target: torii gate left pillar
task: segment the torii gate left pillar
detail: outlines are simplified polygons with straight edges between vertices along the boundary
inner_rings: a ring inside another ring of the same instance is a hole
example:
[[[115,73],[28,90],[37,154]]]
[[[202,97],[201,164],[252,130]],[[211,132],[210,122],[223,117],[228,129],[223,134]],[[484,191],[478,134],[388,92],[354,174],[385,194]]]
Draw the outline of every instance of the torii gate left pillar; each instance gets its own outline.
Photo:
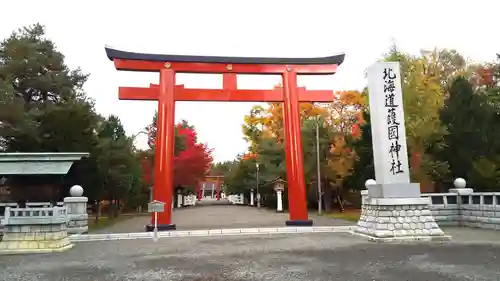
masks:
[[[313,222],[308,217],[303,162],[299,102],[331,102],[334,98],[332,90],[308,90],[297,86],[297,74],[314,75],[335,74],[338,66],[344,61],[344,55],[318,58],[252,58],[164,55],[135,53],[106,48],[108,58],[113,61],[117,70],[160,72],[160,85],[152,85],[148,88],[119,87],[119,99],[142,100],[158,100],[158,111],[155,168],[155,180],[153,190],[153,199],[166,202],[165,212],[158,215],[158,230],[168,230],[173,229],[171,208],[172,200],[174,136],[175,101],[210,101],[283,102],[287,178],[290,220],[285,225],[304,226],[311,226]],[[180,85],[175,85],[175,73],[223,73],[223,89],[187,89]],[[270,90],[249,90],[237,89],[237,74],[270,74],[281,75],[283,79],[283,88],[276,87]],[[152,230],[151,224],[146,230]]]

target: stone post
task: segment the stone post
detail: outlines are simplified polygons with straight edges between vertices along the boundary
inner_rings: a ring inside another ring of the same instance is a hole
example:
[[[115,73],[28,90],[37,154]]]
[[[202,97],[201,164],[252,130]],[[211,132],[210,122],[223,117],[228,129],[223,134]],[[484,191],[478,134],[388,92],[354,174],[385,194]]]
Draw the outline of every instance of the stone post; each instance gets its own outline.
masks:
[[[282,197],[282,193],[283,191],[282,190],[278,190],[276,191],[277,197],[277,210],[275,211],[279,212],[283,212],[283,206]]]
[[[181,208],[182,206],[183,196],[180,190],[177,190],[177,208]]]
[[[369,201],[367,201],[369,197],[368,194],[368,187],[377,184],[375,180],[371,179],[367,179],[365,183],[365,187],[366,189],[361,191],[362,201],[362,205],[363,205],[368,202]]]
[[[369,201],[368,186],[377,184],[376,183],[376,181],[372,179],[368,179],[365,183],[365,188],[367,189],[360,191],[361,197],[361,209],[360,218],[358,222],[358,227],[362,227],[367,215],[367,208],[366,208]]]
[[[282,196],[284,189],[285,184],[284,186],[285,181],[281,180],[283,179],[278,178],[274,183],[274,191],[276,192],[277,200],[277,207],[276,212],[283,212],[283,205]]]
[[[459,195],[469,195],[473,193],[474,192],[472,188],[466,188],[466,181],[462,178],[456,178],[453,183],[455,188],[449,189],[449,192],[453,193],[457,193]]]
[[[80,185],[75,185],[70,188],[70,197],[65,197],[63,201],[67,211],[68,222],[67,223],[67,234],[83,234],[88,233],[88,217],[87,208],[88,198],[83,196],[84,189]]]
[[[460,226],[464,226],[463,214],[462,209],[462,196],[465,196],[470,195],[474,192],[472,188],[466,188],[466,181],[462,178],[456,178],[453,183],[455,188],[449,189],[450,194],[451,193],[456,193],[457,195],[458,220],[458,225]]]
[[[250,206],[254,206],[254,191],[255,190],[251,189],[250,194]]]
[[[362,199],[362,207],[368,202],[368,198],[369,198],[368,194],[368,190],[363,190],[360,192]]]

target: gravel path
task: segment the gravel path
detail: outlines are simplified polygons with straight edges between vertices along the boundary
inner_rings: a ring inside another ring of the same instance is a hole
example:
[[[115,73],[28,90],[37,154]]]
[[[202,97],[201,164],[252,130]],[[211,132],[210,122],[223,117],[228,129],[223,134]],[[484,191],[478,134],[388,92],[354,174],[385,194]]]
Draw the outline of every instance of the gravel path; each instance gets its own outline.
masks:
[[[173,216],[173,223],[176,224],[178,230],[218,229],[227,228],[277,227],[281,227],[285,226],[285,221],[289,219],[288,213],[277,213],[265,208],[259,209],[255,207],[231,205],[223,205],[222,201],[219,205],[198,205],[194,207],[178,209],[174,209]],[[150,216],[140,215],[120,222],[108,228],[102,229],[91,233],[116,233],[139,232],[144,231],[144,226],[151,221]],[[310,218],[314,221],[314,225],[319,226],[346,225],[351,225],[355,223],[342,220],[311,215]]]
[[[290,281],[330,280],[367,281],[424,281],[435,280],[444,281],[497,280],[500,275],[500,232],[466,229],[445,229],[456,237],[453,242],[439,243],[413,243],[395,244],[373,243],[368,242],[362,237],[338,233],[327,233],[257,236],[231,236],[183,238],[165,238],[156,243],[148,239],[79,243],[72,249],[64,253],[26,256],[0,256],[0,281],[47,281],[56,281],[60,280],[83,281],[180,280],[243,281],[277,280]],[[467,241],[474,237],[472,244]]]

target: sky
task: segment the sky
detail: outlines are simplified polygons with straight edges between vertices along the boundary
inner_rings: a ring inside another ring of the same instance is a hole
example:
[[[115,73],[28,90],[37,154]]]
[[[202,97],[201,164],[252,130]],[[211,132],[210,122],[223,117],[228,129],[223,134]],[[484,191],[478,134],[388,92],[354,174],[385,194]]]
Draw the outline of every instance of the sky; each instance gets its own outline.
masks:
[[[120,117],[128,134],[135,135],[150,123],[158,104],[152,101],[121,101],[117,99],[119,86],[147,86],[151,83],[158,83],[158,73],[118,72],[107,58],[104,49],[105,45],[128,51],[157,53],[226,56],[313,57],[345,53],[347,57],[334,76],[299,77],[299,85],[314,89],[328,89],[337,90],[362,89],[365,84],[364,71],[384,54],[394,42],[404,52],[417,53],[422,49],[445,48],[455,49],[473,61],[492,61],[500,50],[500,37],[496,36],[497,12],[500,8],[500,1],[490,0],[463,1],[435,0],[402,1],[374,0],[325,1],[313,0],[251,0],[195,0],[89,1],[85,2],[44,0],[18,0],[2,3],[2,15],[0,19],[0,38],[6,37],[15,29],[38,22],[46,26],[47,37],[53,40],[71,68],[80,67],[91,76],[84,87],[88,95],[96,100],[96,110],[103,115],[115,114]],[[213,148],[215,161],[230,160],[247,149],[241,130],[243,119],[253,104],[248,103],[176,102],[176,120],[185,119],[196,128],[200,141]],[[177,83],[192,88],[221,88],[222,75],[178,74]],[[268,89],[281,81],[279,77],[246,76],[238,78],[238,87],[244,89]],[[138,135],[136,145],[141,148],[147,147],[147,136]]]

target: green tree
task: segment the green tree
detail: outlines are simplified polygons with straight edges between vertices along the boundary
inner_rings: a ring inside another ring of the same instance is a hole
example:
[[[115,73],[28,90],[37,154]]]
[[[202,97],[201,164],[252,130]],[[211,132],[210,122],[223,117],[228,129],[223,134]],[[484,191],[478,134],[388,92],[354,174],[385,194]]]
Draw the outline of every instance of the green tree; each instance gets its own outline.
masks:
[[[155,150],[155,143],[157,136],[157,123],[158,113],[156,110],[153,116],[152,123],[144,128],[149,132],[149,137],[148,144],[153,154],[154,154]],[[183,138],[178,134],[178,130],[176,126],[175,131],[175,143],[174,154],[176,155],[181,151],[185,150],[184,142]],[[186,120],[182,120],[181,122],[181,126],[185,128],[194,128],[188,124]]]
[[[83,90],[83,86],[89,76],[78,68],[72,70],[65,64],[63,54],[58,51],[53,42],[45,37],[45,31],[43,25],[35,24],[16,31],[0,43],[0,150],[11,152],[90,152],[91,156],[75,163],[63,181],[66,188],[62,190],[61,197],[66,196],[68,187],[77,183],[85,187],[85,195],[89,197],[90,201],[108,199],[117,202],[130,196],[140,183],[140,167],[132,145],[132,140],[126,136],[120,120],[115,115],[104,118],[95,112],[93,101],[88,98]],[[118,212],[118,208],[113,208],[115,216]],[[60,178],[55,178],[54,182],[60,183]]]
[[[227,192],[230,194],[237,194],[242,193],[247,194],[251,189],[256,187],[256,163],[257,163],[255,158],[249,158],[244,155],[238,155],[236,159],[235,164],[227,174],[225,179],[225,183],[227,186]]]
[[[123,126],[117,116],[111,115],[100,124],[98,135],[99,139],[98,149],[99,153],[97,160],[100,173],[103,177],[103,185],[101,190],[105,198],[111,201],[111,205],[110,212],[117,217],[120,203],[130,193],[138,193],[141,187],[141,181],[140,164],[133,150],[133,146],[132,139],[126,136]]]
[[[457,78],[454,89],[456,98],[450,97],[449,102],[454,101],[454,107],[450,107],[448,112],[444,115],[452,128],[448,141],[450,148],[447,155],[453,155],[453,169],[455,175],[460,176],[466,175],[469,180],[469,186],[479,191],[496,191],[500,182],[500,145],[497,141],[500,137],[500,98],[500,56],[497,55],[497,62],[488,64],[475,70],[480,79],[475,80],[473,85]],[[459,111],[464,112],[459,116],[452,116],[453,112],[457,115]],[[461,161],[469,161],[460,165]],[[454,152],[458,153],[456,159]]]
[[[93,111],[93,106],[83,92],[82,87],[88,76],[79,69],[70,70],[64,62],[64,57],[56,48],[53,42],[45,38],[44,26],[36,24],[16,31],[0,43],[0,96],[0,116],[1,120],[0,133],[1,147],[7,151],[87,151],[89,146],[96,140],[92,127],[96,120],[96,115]]]
[[[43,26],[36,24],[18,30],[14,32],[0,43],[0,150],[10,152],[93,152],[98,142],[96,127],[99,117],[94,110],[92,101],[87,98],[82,87],[88,76],[79,69],[70,70],[64,62],[64,57],[56,48],[54,43],[45,37],[45,31]],[[91,157],[75,164],[64,181],[67,185],[80,184],[89,192],[93,187],[92,183],[99,182],[98,178],[92,173],[97,171],[95,159]],[[60,179],[54,176],[54,182],[60,183]],[[68,192],[63,189],[61,196],[65,196]]]
[[[227,176],[229,172],[233,169],[236,164],[237,164],[236,161],[226,161],[222,162],[218,162],[211,166],[210,175],[217,176]]]
[[[242,127],[244,138],[250,145],[249,151],[252,153],[256,153],[258,149],[258,144],[264,136],[264,129],[263,131],[264,126],[267,122],[266,111],[261,105],[257,105],[252,107],[249,114],[245,116],[245,122]]]
[[[351,174],[346,178],[344,183],[351,188],[355,190],[360,190],[365,189],[365,181],[369,179],[375,179],[375,174],[373,158],[372,137],[371,131],[370,116],[368,110],[363,113],[363,118],[366,122],[360,127],[361,135],[359,138],[355,138],[351,137],[347,139],[348,146],[352,148],[356,156],[356,160],[354,163]]]
[[[489,134],[490,130],[495,130],[495,128],[491,128],[488,115],[491,115],[491,110],[489,110],[485,100],[485,96],[475,94],[472,85],[463,77],[457,77],[452,83],[449,90],[450,96],[446,101],[445,106],[441,113],[441,119],[443,123],[448,129],[449,134],[443,137],[447,145],[443,151],[442,158],[447,160],[450,165],[450,170],[452,178],[461,177],[465,177],[472,167],[472,163],[480,156],[489,154],[491,146],[489,139],[484,137]]]
[[[451,84],[456,77],[461,76],[468,78],[472,76],[476,66],[470,64],[457,50],[451,49],[441,49],[435,48],[431,51],[421,51],[422,57],[426,62],[426,72],[431,74],[437,77],[443,90],[448,90]]]

